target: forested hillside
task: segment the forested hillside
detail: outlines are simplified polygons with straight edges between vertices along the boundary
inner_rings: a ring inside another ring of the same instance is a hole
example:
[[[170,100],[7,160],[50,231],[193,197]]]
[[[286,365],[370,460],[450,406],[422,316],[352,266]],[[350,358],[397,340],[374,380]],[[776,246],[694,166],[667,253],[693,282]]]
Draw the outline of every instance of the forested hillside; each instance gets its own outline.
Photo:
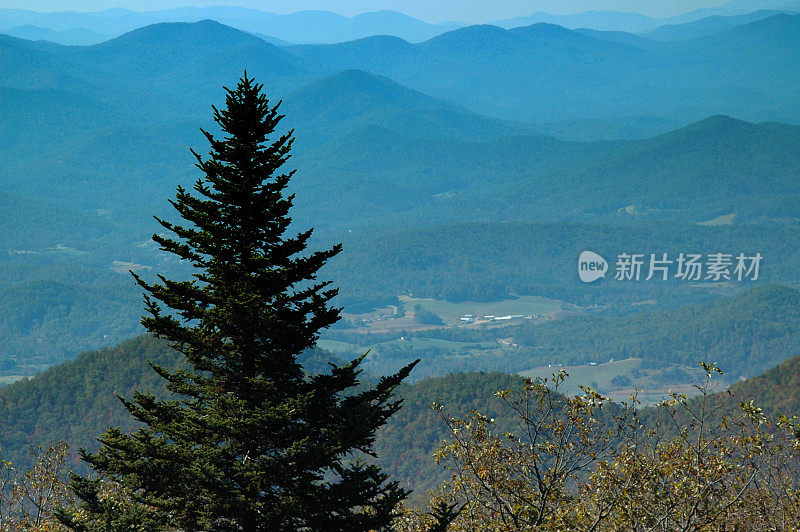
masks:
[[[0,417],[3,429],[0,433],[0,447],[3,458],[20,464],[28,461],[28,444],[64,440],[73,451],[70,466],[85,472],[86,466],[77,459],[77,448],[82,447],[92,450],[97,448],[96,438],[109,427],[119,426],[124,431],[131,431],[137,426],[115,395],[131,398],[134,390],[151,391],[159,396],[164,396],[163,382],[149,366],[148,361],[169,368],[176,368],[181,358],[163,343],[148,336],[141,336],[109,349],[83,353],[74,361],[53,367],[38,376],[0,388]],[[518,376],[499,374],[457,374],[438,379],[431,379],[400,387],[399,394],[405,401],[405,406],[379,433],[375,448],[379,455],[378,462],[405,486],[415,488],[430,488],[442,480],[442,474],[430,455],[438,446],[445,433],[445,428],[429,406],[433,401],[440,400],[447,404],[454,415],[464,415],[471,409],[500,413],[492,394],[499,389],[514,386],[520,381]],[[327,371],[329,359],[339,363],[337,356],[313,351],[303,357],[304,368],[313,372]]]
[[[0,435],[0,444],[4,458],[26,464],[29,443],[65,440],[74,452],[80,446],[95,450],[97,444],[94,438],[110,426],[119,426],[127,432],[136,426],[114,394],[130,397],[134,390],[150,390],[160,395],[164,393],[160,380],[146,361],[174,368],[180,359],[161,342],[144,335],[111,348],[82,354],[75,361],[54,367],[36,377],[0,389],[0,415],[4,429]],[[446,436],[446,428],[438,414],[429,406],[438,400],[450,415],[460,418],[475,410],[501,421],[510,415],[495,396],[497,390],[516,389],[521,377],[504,373],[455,373],[443,377],[424,379],[412,385],[402,385],[398,392],[405,405],[378,433],[375,447],[380,465],[404,486],[418,491],[411,500],[415,505],[425,503],[425,492],[446,479],[447,475],[434,461],[432,455]],[[734,385],[731,389],[738,398],[755,400],[757,405],[775,412],[791,414],[797,407],[793,386],[796,358],[762,375]],[[304,359],[309,370],[324,371],[327,360],[337,359],[328,354],[316,353]],[[69,464],[81,472],[86,467],[73,455]],[[661,328],[656,321],[652,327]]]
[[[669,18],[622,12],[540,13],[480,24],[432,23],[388,10],[349,16],[319,10],[277,15],[231,6],[51,13],[0,8],[0,332],[0,530],[395,530],[399,532],[499,530],[790,530],[800,522],[800,106],[800,0],[734,0]],[[495,10],[461,3],[454,11]]]
[[[762,374],[742,382],[737,383],[731,386],[730,390],[737,396],[755,401],[757,405],[773,415],[783,414],[789,417],[800,415],[800,357],[796,356],[768,370]]]
[[[631,316],[626,318],[568,318],[557,324],[546,324],[540,328],[530,327],[520,330],[517,336],[520,343],[537,349],[551,357],[576,361],[610,356],[618,359],[633,356],[643,358],[649,367],[658,367],[673,364],[695,367],[702,361],[716,362],[728,374],[734,378],[756,375],[790,357],[800,341],[800,291],[780,286],[768,286],[741,293],[728,300],[709,302],[661,313]]]

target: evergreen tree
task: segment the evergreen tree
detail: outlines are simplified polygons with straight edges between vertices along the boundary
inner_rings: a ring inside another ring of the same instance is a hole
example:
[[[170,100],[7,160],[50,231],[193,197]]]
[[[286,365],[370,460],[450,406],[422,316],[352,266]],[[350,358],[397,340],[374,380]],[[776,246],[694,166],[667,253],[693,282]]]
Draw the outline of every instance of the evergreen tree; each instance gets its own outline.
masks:
[[[298,361],[298,355],[315,345],[319,331],[339,320],[339,310],[329,305],[337,290],[315,279],[320,266],[340,251],[341,246],[304,255],[311,230],[287,237],[293,196],[284,193],[293,172],[279,172],[291,153],[292,131],[278,136],[275,128],[283,117],[246,73],[234,90],[227,89],[225,110],[214,109],[214,118],[223,132],[221,139],[203,130],[212,148],[207,159],[193,152],[204,175],[194,184],[194,194],[180,187],[172,204],[187,224],[178,225],[156,218],[170,236],[153,236],[161,248],[194,266],[193,279],[179,282],[161,277],[152,284],[133,274],[145,293],[146,316],[141,321],[148,331],[169,341],[186,358],[186,369],[171,371],[152,365],[174,395],[165,400],[140,392],[122,403],[144,427],[131,435],[112,428],[99,438],[100,448],[96,455],[82,451],[82,456],[101,477],[115,482],[163,525],[188,530],[363,530],[384,528],[391,521],[395,506],[408,494],[376,467],[358,458],[371,452],[375,431],[400,407],[391,392],[411,370],[414,364],[370,387],[359,384],[361,358],[323,374],[307,375]],[[104,531],[126,520],[112,515],[114,506],[103,502],[101,481],[72,476],[73,491],[83,500],[82,511]],[[84,526],[76,516],[61,511],[60,521],[79,530]]]

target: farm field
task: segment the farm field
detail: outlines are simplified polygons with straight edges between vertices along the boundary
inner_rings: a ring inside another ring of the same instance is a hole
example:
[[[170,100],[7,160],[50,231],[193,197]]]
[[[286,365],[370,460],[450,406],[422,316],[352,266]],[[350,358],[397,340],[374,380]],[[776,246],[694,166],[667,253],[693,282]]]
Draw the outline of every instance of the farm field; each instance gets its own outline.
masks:
[[[677,393],[691,394],[695,389],[693,385],[699,382],[703,375],[699,368],[691,368],[679,366],[671,366],[661,369],[644,368],[642,359],[630,358],[624,360],[604,362],[593,365],[559,366],[555,365],[538,367],[518,373],[524,377],[537,378],[547,378],[561,370],[566,371],[569,376],[559,389],[563,392],[572,395],[582,394],[581,385],[590,386],[603,395],[617,402],[628,400],[637,389],[641,390],[638,395],[639,400],[646,405],[654,404],[667,398],[670,389]]]
[[[497,317],[511,315],[531,315],[540,316],[553,313],[564,308],[564,304],[558,301],[538,296],[519,296],[513,299],[490,302],[480,302],[468,301],[456,303],[432,299],[418,299],[405,296],[400,297],[407,311],[412,310],[417,305],[428,311],[438,315],[445,323],[458,322],[463,315],[473,315],[479,317],[490,315]]]
[[[415,310],[417,306],[440,317],[445,326],[469,326],[479,324],[491,324],[508,325],[511,320],[486,320],[484,316],[493,316],[499,318],[506,316],[532,317],[536,319],[554,319],[564,313],[569,312],[568,305],[563,302],[538,296],[520,296],[507,300],[484,302],[467,301],[456,303],[434,299],[399,296],[400,306],[391,305],[368,313],[355,314],[344,312],[342,317],[367,333],[432,329],[431,325],[420,324],[415,318]],[[460,319],[466,316],[474,316],[474,320],[466,321]]]

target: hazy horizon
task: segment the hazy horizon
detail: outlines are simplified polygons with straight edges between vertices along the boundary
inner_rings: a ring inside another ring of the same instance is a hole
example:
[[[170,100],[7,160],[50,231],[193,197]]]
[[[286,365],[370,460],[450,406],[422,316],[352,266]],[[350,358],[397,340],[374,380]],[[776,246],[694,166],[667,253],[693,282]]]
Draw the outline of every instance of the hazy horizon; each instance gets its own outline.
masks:
[[[179,0],[123,0],[113,3],[103,0],[4,0],[0,5],[4,9],[23,9],[44,12],[74,11],[81,12],[90,12],[121,8],[137,11],[148,11],[186,7],[203,7],[222,6],[241,7],[281,14],[307,10],[322,10],[352,16],[367,12],[386,10],[396,11],[429,22],[457,21],[467,23],[481,23],[529,15],[541,11],[556,15],[582,13],[588,11],[613,11],[637,13],[653,17],[669,17],[699,9],[725,5],[726,0],[577,0],[567,2],[556,0],[526,0],[510,3],[497,0],[435,0],[431,1],[409,0],[299,0],[287,2],[242,0],[234,1],[207,0],[188,4]]]

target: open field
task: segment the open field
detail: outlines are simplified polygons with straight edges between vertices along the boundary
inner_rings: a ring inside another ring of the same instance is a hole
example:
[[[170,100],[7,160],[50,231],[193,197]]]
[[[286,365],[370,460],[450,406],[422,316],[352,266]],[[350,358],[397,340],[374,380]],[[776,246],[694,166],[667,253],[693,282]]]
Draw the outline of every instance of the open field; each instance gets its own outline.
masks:
[[[714,226],[728,225],[732,224],[736,216],[735,212],[730,214],[724,215],[716,217],[716,218],[701,222],[697,225]]]
[[[642,390],[637,396],[643,404],[653,404],[667,398],[669,390],[690,395],[697,390],[692,385],[699,382],[703,375],[699,369],[676,366],[660,369],[643,368],[643,360],[636,358],[613,361],[595,365],[559,366],[543,366],[520,372],[520,375],[533,378],[542,378],[549,377],[562,369],[570,375],[559,389],[566,394],[581,394],[580,385],[590,386],[603,395],[615,401],[629,400],[636,389]]]
[[[344,312],[343,317],[367,333],[398,331],[415,331],[434,328],[430,325],[421,325],[415,318],[415,307],[418,305],[425,310],[439,316],[446,325],[463,327],[477,324],[500,325],[508,325],[511,320],[490,321],[483,318],[488,315],[497,317],[510,316],[532,316],[541,319],[554,318],[565,311],[565,304],[559,301],[538,296],[520,296],[513,299],[488,302],[480,302],[468,301],[457,303],[440,300],[400,296],[400,306],[389,306],[367,313],[355,314]],[[465,322],[460,319],[468,314],[476,317],[475,321]]]
[[[538,296],[520,296],[514,299],[491,302],[480,302],[468,301],[457,303],[431,299],[419,299],[407,297],[400,297],[407,311],[413,311],[414,306],[419,305],[426,310],[438,315],[447,323],[458,322],[461,317],[469,314],[480,317],[488,315],[498,316],[515,315],[546,315],[563,308],[563,304],[558,301]]]

